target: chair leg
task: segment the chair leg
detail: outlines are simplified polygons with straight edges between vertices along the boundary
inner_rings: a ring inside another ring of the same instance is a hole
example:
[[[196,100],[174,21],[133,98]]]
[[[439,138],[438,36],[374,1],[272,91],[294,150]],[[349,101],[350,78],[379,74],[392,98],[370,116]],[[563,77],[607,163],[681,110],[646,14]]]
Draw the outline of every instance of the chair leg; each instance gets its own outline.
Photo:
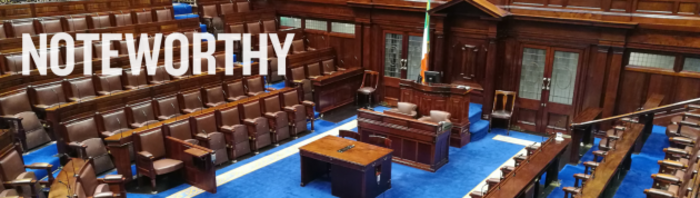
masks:
[[[151,178],[151,182],[152,192],[157,192],[156,187],[156,181],[155,177],[153,178]]]
[[[507,125],[507,130],[506,128],[507,132],[508,137],[509,136],[510,128],[511,120],[509,117]]]
[[[492,129],[492,123],[493,121],[491,116],[489,116],[489,127],[488,132],[490,133]]]

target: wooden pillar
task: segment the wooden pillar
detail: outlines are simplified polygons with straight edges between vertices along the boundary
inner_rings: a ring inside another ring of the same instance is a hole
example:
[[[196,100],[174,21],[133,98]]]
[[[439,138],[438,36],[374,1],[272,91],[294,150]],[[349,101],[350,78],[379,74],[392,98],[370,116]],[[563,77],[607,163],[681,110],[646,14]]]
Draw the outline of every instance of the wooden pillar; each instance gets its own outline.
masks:
[[[615,106],[618,92],[618,86],[621,79],[622,63],[624,48],[612,48],[612,55],[608,72],[607,81],[603,105],[602,117],[612,117],[615,110]],[[604,125],[600,128],[605,130],[609,128]]]
[[[589,136],[591,132],[591,128],[593,128],[589,125],[585,125],[583,126],[573,127],[572,130],[571,139],[572,137],[569,161],[569,164],[578,164],[581,155],[579,154],[581,145],[582,139],[587,139],[586,135],[587,136]]]
[[[131,167],[131,160],[129,150],[129,148],[132,144],[131,137],[129,137],[121,140],[121,141],[107,142],[110,153],[113,157],[113,161],[117,169],[117,173],[123,175],[125,179],[125,182],[129,182],[133,179],[133,175]]]
[[[445,38],[444,31],[444,17],[440,16],[436,16],[432,19],[435,23],[435,31],[434,29],[435,43],[434,52],[430,54],[432,54],[433,60],[428,60],[433,64],[429,64],[428,70],[437,71],[445,71],[444,61],[445,57],[445,52],[444,54],[445,48],[444,43]],[[448,78],[447,75],[443,73],[443,79]]]
[[[496,39],[491,39],[488,44],[487,52],[487,56],[483,89],[484,99],[482,109],[482,119],[489,119],[492,110],[493,104],[493,100],[495,89],[496,74],[495,70],[496,66],[497,50]]]

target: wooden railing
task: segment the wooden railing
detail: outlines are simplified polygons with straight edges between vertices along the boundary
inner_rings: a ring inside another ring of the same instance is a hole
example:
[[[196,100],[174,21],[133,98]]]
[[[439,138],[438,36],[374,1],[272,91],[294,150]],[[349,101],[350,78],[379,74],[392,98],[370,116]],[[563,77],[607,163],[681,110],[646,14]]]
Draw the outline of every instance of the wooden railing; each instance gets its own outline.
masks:
[[[84,13],[100,12],[146,8],[155,7],[172,6],[172,0],[86,0],[83,1],[64,1],[60,2],[56,1],[52,2],[32,3],[12,4],[0,5],[0,20],[4,20],[39,17],[59,15],[77,14]]]

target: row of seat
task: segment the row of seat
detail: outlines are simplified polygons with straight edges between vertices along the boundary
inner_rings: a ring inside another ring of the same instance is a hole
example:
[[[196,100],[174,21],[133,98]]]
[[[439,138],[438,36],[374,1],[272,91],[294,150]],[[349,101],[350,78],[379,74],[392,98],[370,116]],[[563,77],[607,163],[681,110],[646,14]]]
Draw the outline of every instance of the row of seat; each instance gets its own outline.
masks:
[[[215,33],[223,32],[224,21],[223,19],[225,14],[242,13],[246,13],[252,10],[250,2],[246,1],[241,1],[237,2],[232,2],[217,4],[199,5],[199,15],[202,23],[210,27],[210,32]],[[266,25],[266,30],[269,30],[267,24]]]
[[[521,165],[523,161],[527,160],[533,156],[541,146],[536,143],[534,143],[526,147],[526,151],[524,154],[520,154],[514,157],[513,158],[514,162],[513,166],[507,165],[500,168],[500,176],[496,178],[490,178],[486,180],[486,188],[472,192],[469,194],[471,198],[480,198],[485,197],[490,190],[498,186],[499,183],[507,178],[510,173],[514,171],[517,167]]]

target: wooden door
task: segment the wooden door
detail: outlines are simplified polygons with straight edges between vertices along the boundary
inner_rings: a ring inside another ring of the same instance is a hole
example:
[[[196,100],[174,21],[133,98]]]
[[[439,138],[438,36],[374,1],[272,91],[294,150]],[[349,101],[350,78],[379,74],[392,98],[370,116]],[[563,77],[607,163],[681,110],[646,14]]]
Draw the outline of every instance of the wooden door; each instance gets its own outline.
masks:
[[[483,82],[484,71],[486,63],[486,58],[488,54],[486,47],[486,41],[484,40],[470,38],[458,36],[453,36],[449,38],[450,50],[447,51],[448,55],[446,72],[443,79],[446,82],[461,84],[477,83],[481,85]]]
[[[576,83],[578,79],[578,72],[581,61],[580,56],[583,51],[567,49],[526,45],[522,48],[522,52],[519,85],[517,101],[518,114],[516,116],[518,126],[525,130],[531,131],[551,133],[558,132],[565,132],[568,125],[574,112]]]
[[[400,96],[400,90],[399,85],[400,79],[408,79],[417,80],[417,78],[420,74],[420,70],[422,57],[422,37],[417,33],[412,33],[397,31],[384,31],[384,42],[383,61],[384,75],[382,84],[384,92],[384,101],[388,103],[391,106],[395,106]]]

